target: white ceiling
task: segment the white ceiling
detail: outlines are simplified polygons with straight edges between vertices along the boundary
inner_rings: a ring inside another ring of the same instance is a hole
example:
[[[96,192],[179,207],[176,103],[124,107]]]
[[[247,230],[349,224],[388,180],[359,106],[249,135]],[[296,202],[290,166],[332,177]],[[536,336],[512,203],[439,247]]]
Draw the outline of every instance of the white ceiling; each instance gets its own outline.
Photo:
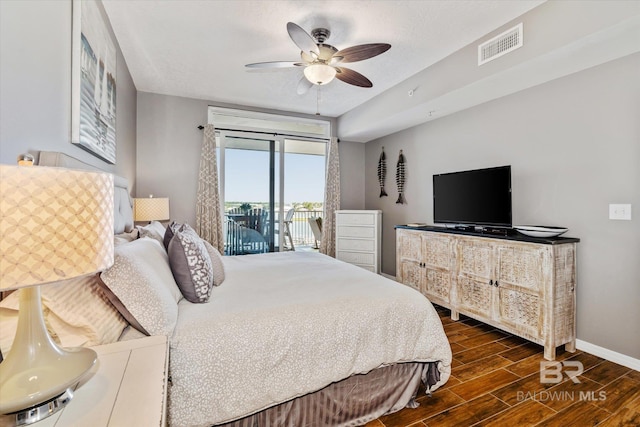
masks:
[[[370,78],[374,86],[369,89],[355,87],[336,80],[322,88],[319,111],[323,116],[338,117],[542,3],[545,0],[481,0],[465,1],[447,0],[379,1],[367,0],[344,1],[188,0],[102,0],[138,91],[203,99],[216,102],[310,114],[317,113],[317,93],[315,89],[302,96],[296,94],[296,86],[302,75],[300,68],[248,72],[243,65],[248,63],[280,60],[294,61],[299,59],[299,51],[287,34],[286,22],[293,21],[309,32],[316,27],[327,27],[331,32],[328,42],[339,49],[365,43],[385,42],[393,45],[389,51],[377,57],[348,66]]]

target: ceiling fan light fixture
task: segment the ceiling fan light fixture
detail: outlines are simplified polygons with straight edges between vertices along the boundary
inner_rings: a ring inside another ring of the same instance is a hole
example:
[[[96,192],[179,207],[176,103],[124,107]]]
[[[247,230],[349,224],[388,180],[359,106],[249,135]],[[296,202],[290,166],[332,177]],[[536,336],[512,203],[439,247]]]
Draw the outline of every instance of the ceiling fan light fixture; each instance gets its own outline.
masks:
[[[336,74],[336,70],[335,68],[325,64],[312,64],[307,66],[304,70],[304,74],[307,79],[312,83],[316,85],[324,85],[330,82],[335,78]]]

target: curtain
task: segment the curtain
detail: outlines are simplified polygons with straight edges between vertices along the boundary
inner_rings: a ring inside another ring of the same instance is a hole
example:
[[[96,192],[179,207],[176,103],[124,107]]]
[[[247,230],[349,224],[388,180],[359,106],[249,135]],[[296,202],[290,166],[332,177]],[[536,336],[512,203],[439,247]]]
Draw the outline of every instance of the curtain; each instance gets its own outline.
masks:
[[[322,227],[322,237],[320,245],[320,253],[335,257],[335,211],[340,209],[340,177],[339,162],[338,143],[337,138],[332,137],[328,147],[326,173],[324,204],[324,211]]]
[[[222,233],[222,215],[219,194],[217,162],[216,155],[215,128],[211,123],[204,126],[204,133],[201,153],[196,208],[196,231],[201,238],[207,241],[222,254],[224,253],[224,237]]]

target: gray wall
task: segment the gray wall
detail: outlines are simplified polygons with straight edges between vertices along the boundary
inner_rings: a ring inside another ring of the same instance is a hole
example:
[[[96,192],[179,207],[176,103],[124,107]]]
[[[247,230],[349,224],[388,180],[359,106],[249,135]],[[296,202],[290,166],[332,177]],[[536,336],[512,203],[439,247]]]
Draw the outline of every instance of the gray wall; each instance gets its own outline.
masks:
[[[365,196],[364,192],[365,184],[365,144],[358,142],[339,141],[340,167],[341,199],[341,209],[364,209],[365,205]]]
[[[196,127],[207,123],[207,108],[214,103],[202,100],[140,92],[138,96],[137,131],[137,179],[136,194],[143,198],[151,194],[160,197],[169,197],[171,216],[174,220],[195,224],[195,210],[198,170],[203,132]],[[341,142],[339,146],[341,161],[341,185],[343,193],[343,204],[345,208],[358,209],[364,208],[364,145],[360,143]],[[232,108],[248,108],[231,105],[215,104]]]
[[[513,223],[565,226],[571,230],[566,235],[581,238],[578,248],[578,338],[636,358],[640,357],[640,230],[638,223],[640,204],[640,83],[640,54],[634,54],[443,118],[399,132],[366,144],[366,209],[383,209],[383,272],[395,275],[395,240],[394,225],[415,222],[433,223],[432,206],[432,174],[512,164]],[[404,150],[407,160],[406,205],[396,205],[395,162],[400,148]],[[387,198],[380,198],[375,168],[382,145],[388,156]],[[632,221],[613,221],[608,219],[608,203],[631,203],[636,211]]]
[[[0,88],[0,163],[15,164],[17,155],[27,152],[36,153],[43,150],[64,152],[98,168],[124,176],[133,184],[135,180],[136,150],[136,90],[121,52],[118,47],[117,68],[117,112],[116,123],[117,157],[115,165],[110,165],[71,143],[71,103],[72,1],[4,1],[0,2]]]

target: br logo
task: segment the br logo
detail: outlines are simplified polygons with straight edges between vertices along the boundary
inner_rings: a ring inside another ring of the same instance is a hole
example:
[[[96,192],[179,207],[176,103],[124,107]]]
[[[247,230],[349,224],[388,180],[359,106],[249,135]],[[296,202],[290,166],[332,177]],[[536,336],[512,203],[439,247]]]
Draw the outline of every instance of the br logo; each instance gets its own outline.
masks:
[[[540,382],[543,384],[557,384],[563,381],[563,373],[575,383],[580,383],[578,376],[584,372],[583,364],[578,361],[572,361],[540,361]]]

